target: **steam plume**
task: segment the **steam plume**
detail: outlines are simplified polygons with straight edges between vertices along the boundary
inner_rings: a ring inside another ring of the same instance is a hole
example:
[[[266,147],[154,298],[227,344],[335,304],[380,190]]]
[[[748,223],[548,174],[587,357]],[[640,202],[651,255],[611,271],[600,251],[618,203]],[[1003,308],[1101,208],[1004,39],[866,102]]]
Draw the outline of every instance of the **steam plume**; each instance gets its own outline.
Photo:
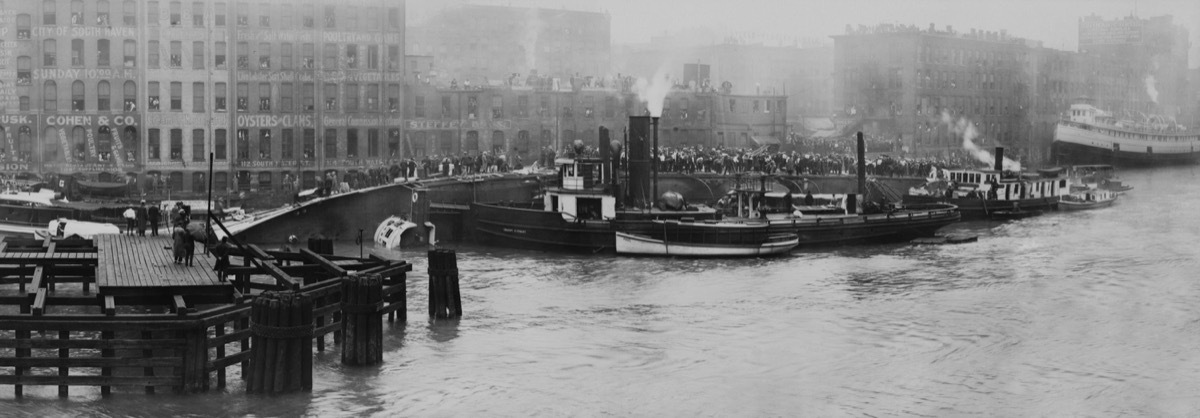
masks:
[[[1153,102],[1157,104],[1158,92],[1156,88],[1156,81],[1153,75],[1147,75],[1144,80],[1144,83],[1147,94],[1148,94]]]
[[[638,95],[640,99],[645,101],[652,117],[660,117],[663,109],[665,98],[671,87],[671,83],[666,74],[666,65],[662,65],[656,71],[654,75],[651,79],[647,80],[643,78],[639,78],[634,87],[634,92]]]
[[[941,115],[941,123],[946,125],[957,135],[961,136],[963,141],[963,149],[967,150],[973,157],[982,162],[991,165],[994,161],[994,155],[990,152],[981,148],[973,142],[975,139],[981,136],[973,123],[965,118],[959,118],[955,121],[948,111],[943,111]],[[1003,167],[1005,170],[1020,171],[1021,167],[1020,163],[1007,157],[1003,158]]]

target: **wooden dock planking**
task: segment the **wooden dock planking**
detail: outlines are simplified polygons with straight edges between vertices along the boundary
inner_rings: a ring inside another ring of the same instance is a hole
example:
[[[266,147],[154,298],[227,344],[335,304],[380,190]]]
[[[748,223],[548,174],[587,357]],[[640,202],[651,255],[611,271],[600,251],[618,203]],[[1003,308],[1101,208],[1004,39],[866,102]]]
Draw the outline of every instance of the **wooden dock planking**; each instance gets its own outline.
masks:
[[[170,248],[172,241],[166,237],[146,237],[122,235],[100,235],[95,238],[101,266],[97,271],[97,284],[101,294],[132,296],[151,294],[156,295],[178,295],[207,294],[232,295],[232,286],[227,282],[221,282],[213,269],[214,259],[203,255],[203,247],[197,252],[191,267],[175,263]]]

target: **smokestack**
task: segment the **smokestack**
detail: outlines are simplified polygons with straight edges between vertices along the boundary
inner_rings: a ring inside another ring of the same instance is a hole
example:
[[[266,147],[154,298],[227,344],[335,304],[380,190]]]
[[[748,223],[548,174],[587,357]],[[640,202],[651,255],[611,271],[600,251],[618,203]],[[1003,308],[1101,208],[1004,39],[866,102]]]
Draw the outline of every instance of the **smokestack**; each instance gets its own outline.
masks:
[[[997,171],[1003,171],[1004,149],[1003,147],[996,147],[995,151],[994,169]]]
[[[659,144],[659,117],[650,117],[653,136],[651,169],[653,174],[652,185],[652,193],[650,203],[651,207],[655,205],[659,196],[658,189],[658,176]]]
[[[611,156],[610,136],[609,131],[606,127],[601,126],[598,130],[598,142],[597,146],[602,163],[602,178],[606,179],[611,178],[612,174],[611,166],[610,162]]]
[[[866,192],[865,167],[866,164],[865,159],[865,142],[863,134],[860,130],[857,134],[857,178],[858,194],[865,196]]]
[[[649,116],[632,116],[629,118],[628,145],[627,154],[628,158],[629,182],[628,188],[631,201],[633,206],[646,207],[651,190],[650,185],[652,135]]]

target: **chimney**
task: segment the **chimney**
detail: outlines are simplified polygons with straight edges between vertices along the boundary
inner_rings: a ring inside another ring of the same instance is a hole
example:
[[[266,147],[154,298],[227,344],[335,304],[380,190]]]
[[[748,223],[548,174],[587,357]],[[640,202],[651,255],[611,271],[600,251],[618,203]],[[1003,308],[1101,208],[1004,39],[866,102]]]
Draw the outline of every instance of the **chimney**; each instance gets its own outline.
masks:
[[[866,192],[865,167],[866,164],[865,159],[865,142],[863,134],[860,130],[857,134],[857,184],[858,194],[865,196]]]
[[[629,183],[628,187],[630,200],[635,207],[648,207],[654,201],[651,197],[650,178],[652,135],[650,116],[630,116],[629,121],[629,133],[627,154],[629,163]]]
[[[1004,149],[1003,147],[995,147],[995,154],[994,169],[997,171],[1003,171]]]

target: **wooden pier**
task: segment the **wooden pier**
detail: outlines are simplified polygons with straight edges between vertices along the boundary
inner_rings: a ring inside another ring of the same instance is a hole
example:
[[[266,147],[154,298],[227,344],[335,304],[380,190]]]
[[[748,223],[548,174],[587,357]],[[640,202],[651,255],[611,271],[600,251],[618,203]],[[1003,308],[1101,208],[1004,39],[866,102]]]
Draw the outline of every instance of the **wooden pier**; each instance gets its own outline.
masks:
[[[300,252],[267,251],[251,244],[236,244],[231,250],[227,281],[212,269],[217,257],[204,254],[204,245],[198,242],[193,267],[174,263],[168,238],[100,234],[93,240],[7,238],[0,240],[0,385],[11,385],[16,396],[23,396],[25,386],[57,386],[59,396],[68,396],[70,386],[98,386],[103,395],[122,388],[151,393],[160,387],[188,393],[226,385],[226,368],[240,366],[245,380],[252,371],[253,339],[261,335],[278,336],[280,324],[252,320],[251,301],[264,292],[287,292],[309,300],[311,324],[290,325],[307,345],[323,352],[329,334],[339,344],[342,314],[341,279],[357,273],[381,277],[383,302],[369,310],[352,306],[356,314],[392,315],[404,312],[406,274],[413,266],[403,261],[323,255],[303,248]]]

